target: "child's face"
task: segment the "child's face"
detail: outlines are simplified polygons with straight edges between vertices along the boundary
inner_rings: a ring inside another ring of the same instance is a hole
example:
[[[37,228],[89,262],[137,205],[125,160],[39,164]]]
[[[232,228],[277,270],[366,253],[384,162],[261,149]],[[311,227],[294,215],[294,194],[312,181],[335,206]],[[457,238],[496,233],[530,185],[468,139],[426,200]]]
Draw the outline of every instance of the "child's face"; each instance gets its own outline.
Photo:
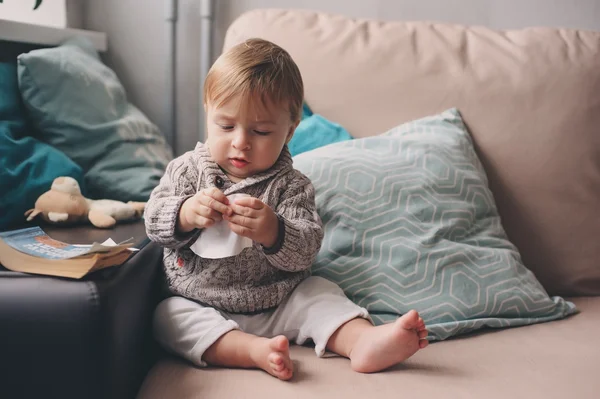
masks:
[[[284,145],[290,140],[297,125],[290,120],[290,113],[283,105],[270,103],[264,104],[259,98],[255,98],[252,104],[242,104],[239,97],[235,97],[217,108],[209,103],[205,105],[207,120],[207,141],[212,158],[225,172],[232,181],[237,182],[245,178],[264,171],[272,167],[278,159]]]

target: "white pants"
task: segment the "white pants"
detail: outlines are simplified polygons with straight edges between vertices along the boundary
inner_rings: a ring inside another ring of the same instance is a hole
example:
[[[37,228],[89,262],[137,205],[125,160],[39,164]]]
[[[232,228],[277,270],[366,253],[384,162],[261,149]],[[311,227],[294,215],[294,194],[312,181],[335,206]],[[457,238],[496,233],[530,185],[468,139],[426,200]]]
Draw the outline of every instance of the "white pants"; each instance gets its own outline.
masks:
[[[279,335],[284,335],[291,341],[301,345],[311,338],[315,344],[315,351],[319,357],[324,354],[327,342],[340,326],[353,319],[359,317],[370,320],[367,310],[358,306],[348,299],[337,285],[323,278],[311,276],[299,284],[291,294],[276,308],[270,311],[251,315],[228,313],[204,306],[182,297],[171,297],[161,302],[156,309],[154,317],[154,334],[159,343],[172,352],[181,356],[198,366],[207,366],[202,359],[204,352],[222,336],[232,330],[237,329],[253,335],[270,338]]]

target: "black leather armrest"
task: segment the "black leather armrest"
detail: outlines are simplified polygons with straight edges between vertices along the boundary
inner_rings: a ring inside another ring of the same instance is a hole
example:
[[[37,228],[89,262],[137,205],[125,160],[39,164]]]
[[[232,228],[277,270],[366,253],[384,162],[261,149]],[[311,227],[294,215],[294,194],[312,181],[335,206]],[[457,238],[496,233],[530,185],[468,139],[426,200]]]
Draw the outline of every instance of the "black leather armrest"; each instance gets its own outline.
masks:
[[[162,261],[162,249],[138,234],[134,238],[141,250],[121,266],[100,271],[80,280],[74,280],[0,271],[0,397],[13,398],[53,397],[68,398],[133,398],[147,371],[151,367],[153,343],[151,331],[151,318],[158,299],[158,285]],[[80,230],[63,229],[57,234],[52,234],[52,229],[43,227],[53,238],[72,243],[90,242]],[[115,242],[128,238],[132,231],[118,232],[119,228],[111,231],[104,231],[90,228],[89,234],[115,237]]]
[[[88,397],[90,390],[97,392],[100,387],[93,377],[101,371],[97,360],[101,358],[103,348],[98,345],[98,333],[101,329],[100,304],[93,282],[74,283],[66,280],[41,277],[31,277],[26,275],[3,272],[0,276],[0,365],[1,392],[8,393],[7,398],[52,397],[56,394],[66,397]]]

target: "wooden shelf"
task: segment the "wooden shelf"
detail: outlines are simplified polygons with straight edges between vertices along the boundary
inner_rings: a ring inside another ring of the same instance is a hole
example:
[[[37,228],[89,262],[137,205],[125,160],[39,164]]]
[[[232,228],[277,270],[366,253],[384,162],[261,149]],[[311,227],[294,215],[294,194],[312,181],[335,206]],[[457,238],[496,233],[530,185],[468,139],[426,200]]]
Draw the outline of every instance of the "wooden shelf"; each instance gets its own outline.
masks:
[[[98,51],[103,52],[107,50],[107,37],[105,33],[101,32],[67,28],[61,28],[31,24],[14,21],[0,19],[0,40],[51,46],[55,46],[60,44],[69,38],[76,36],[82,36],[87,37]]]

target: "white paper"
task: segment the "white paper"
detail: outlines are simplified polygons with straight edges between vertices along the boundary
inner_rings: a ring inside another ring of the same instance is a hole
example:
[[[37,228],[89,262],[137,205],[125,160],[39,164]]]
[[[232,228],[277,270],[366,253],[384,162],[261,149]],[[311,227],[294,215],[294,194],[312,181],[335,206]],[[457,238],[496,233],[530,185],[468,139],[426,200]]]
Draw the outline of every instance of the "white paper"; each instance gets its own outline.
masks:
[[[252,240],[246,237],[240,236],[235,233],[230,229],[227,221],[223,220],[214,225],[205,229],[196,241],[190,248],[195,253],[199,256],[204,258],[215,259],[229,257],[238,255],[244,249],[252,246]],[[247,194],[238,193],[227,196],[231,204],[238,198],[247,197]]]
[[[115,246],[119,245],[111,238],[108,238],[108,239],[101,244],[101,245],[106,246]],[[139,249],[134,247],[129,247],[128,249],[133,252],[139,251]]]

